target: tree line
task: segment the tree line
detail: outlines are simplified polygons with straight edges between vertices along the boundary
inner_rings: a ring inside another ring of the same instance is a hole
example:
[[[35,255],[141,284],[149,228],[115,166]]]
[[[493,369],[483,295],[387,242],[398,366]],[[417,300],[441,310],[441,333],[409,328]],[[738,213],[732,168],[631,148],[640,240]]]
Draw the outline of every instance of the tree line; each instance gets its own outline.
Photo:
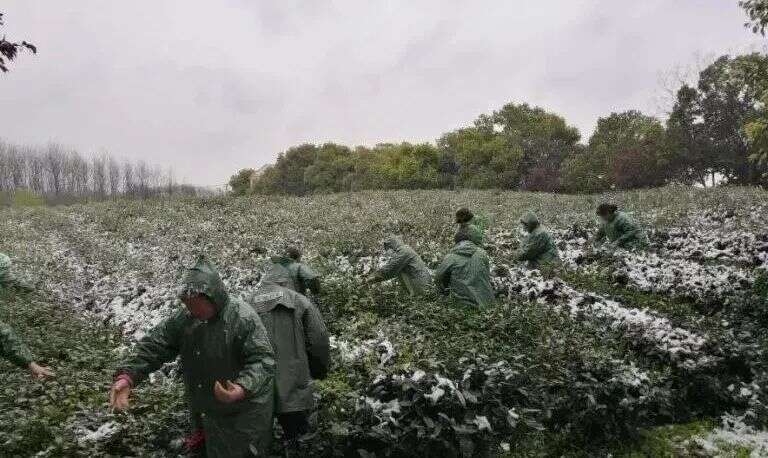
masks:
[[[584,144],[576,127],[569,125],[564,117],[539,107],[510,103],[491,113],[481,115],[469,126],[445,133],[434,143],[413,144],[405,142],[353,147],[333,143],[297,145],[279,154],[275,163],[260,170],[244,169],[232,176],[229,183],[234,193],[291,194],[298,195],[371,189],[493,188],[535,191],[580,193],[659,186],[672,182],[706,185],[721,183],[764,186],[768,168],[768,57],[760,52],[735,56],[723,55],[701,71],[696,84],[682,84],[676,91],[674,105],[665,121],[636,110],[615,113],[599,118],[594,132]]]
[[[132,162],[118,160],[105,153],[85,156],[74,150],[68,149],[57,143],[51,143],[43,147],[14,145],[0,140],[0,193],[8,195],[22,191],[26,191],[40,197],[47,203],[68,203],[85,200],[96,200],[120,196],[139,198],[147,198],[173,194],[196,195],[200,191],[192,186],[178,184],[171,169],[164,171],[159,166],[150,166],[145,161]]]

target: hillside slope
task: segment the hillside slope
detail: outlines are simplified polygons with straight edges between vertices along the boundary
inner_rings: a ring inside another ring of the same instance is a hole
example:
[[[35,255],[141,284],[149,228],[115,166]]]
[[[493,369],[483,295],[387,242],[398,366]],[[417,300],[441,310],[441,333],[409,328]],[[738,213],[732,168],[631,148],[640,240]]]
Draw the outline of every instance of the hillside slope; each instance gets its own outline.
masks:
[[[322,273],[327,286],[319,302],[333,335],[334,369],[329,379],[319,383],[318,433],[304,443],[305,453],[320,456],[499,456],[627,454],[637,456],[739,453],[768,454],[762,426],[768,418],[766,382],[765,281],[762,272],[768,260],[768,193],[751,189],[706,190],[678,187],[605,196],[572,196],[484,191],[375,192],[294,198],[228,198],[142,202],[123,201],[65,207],[2,210],[0,250],[11,255],[19,272],[40,286],[36,294],[3,293],[0,317],[17,327],[42,357],[62,374],[47,395],[36,382],[18,399],[13,391],[25,378],[3,364],[0,424],[0,444],[17,454],[64,455],[175,455],[186,421],[172,364],[136,394],[137,406],[128,414],[112,415],[105,406],[109,375],[123,351],[177,306],[175,291],[182,268],[203,253],[217,265],[232,292],[245,295],[256,286],[264,262],[288,242],[303,246],[306,260]],[[380,242],[388,232],[401,234],[433,269],[452,244],[454,210],[468,205],[489,221],[488,242],[499,305],[488,311],[468,310],[433,295],[414,301],[393,284],[363,285],[362,278],[384,260]],[[649,229],[653,249],[646,254],[585,252],[586,238],[596,230],[595,205],[604,198],[615,201]],[[565,266],[554,272],[529,271],[511,260],[519,235],[519,217],[532,209],[555,235]],[[35,407],[32,417],[21,419],[17,409]]]

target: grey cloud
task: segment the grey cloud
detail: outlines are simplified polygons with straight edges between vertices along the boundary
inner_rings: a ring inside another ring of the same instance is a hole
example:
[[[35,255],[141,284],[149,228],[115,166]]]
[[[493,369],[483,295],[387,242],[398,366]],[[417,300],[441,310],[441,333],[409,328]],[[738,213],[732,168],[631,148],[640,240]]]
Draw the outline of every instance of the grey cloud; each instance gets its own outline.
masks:
[[[339,0],[325,2],[232,0],[228,1],[139,0],[134,2],[11,0],[3,2],[8,36],[27,39],[40,46],[39,56],[21,56],[11,73],[0,77],[0,137],[12,142],[37,143],[55,140],[85,152],[106,150],[116,155],[174,168],[178,175],[196,184],[221,184],[238,168],[271,162],[279,151],[299,142],[337,141],[352,144],[402,140],[431,141],[445,131],[469,124],[478,115],[511,101],[528,102],[561,113],[587,137],[599,116],[632,107],[652,112],[659,73],[693,60],[696,53],[709,54],[737,50],[764,42],[741,27],[745,17],[734,2],[702,2],[698,0],[569,0],[464,2],[443,0],[370,2]]]

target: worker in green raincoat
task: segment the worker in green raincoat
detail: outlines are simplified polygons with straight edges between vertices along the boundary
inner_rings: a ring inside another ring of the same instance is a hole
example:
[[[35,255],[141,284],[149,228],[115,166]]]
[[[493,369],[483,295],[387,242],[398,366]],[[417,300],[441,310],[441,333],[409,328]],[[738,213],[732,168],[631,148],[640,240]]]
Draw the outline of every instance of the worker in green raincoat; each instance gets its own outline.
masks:
[[[648,247],[649,243],[645,231],[626,214],[618,210],[616,205],[604,203],[599,205],[596,212],[602,221],[602,225],[598,231],[594,239],[595,244],[601,244],[606,238],[609,242],[609,246],[614,248],[633,249],[644,249]]]
[[[19,338],[7,324],[0,322],[0,357],[6,359],[20,368],[29,370],[32,375],[39,379],[43,379],[47,377],[51,377],[55,375],[48,367],[41,366],[36,363],[30,350]]]
[[[29,291],[33,289],[33,287],[15,277],[11,271],[12,263],[10,258],[5,253],[0,253],[0,289],[10,287],[14,287]]]
[[[9,257],[4,253],[0,253],[0,287],[3,287],[7,285],[11,282],[11,271],[10,273],[11,265],[11,261]]]
[[[536,215],[532,212],[528,212],[521,218],[520,222],[527,233],[514,257],[519,261],[528,263],[531,268],[538,268],[544,265],[550,265],[558,260],[558,250],[551,235],[541,227],[540,223]]]
[[[481,308],[494,304],[494,295],[490,280],[490,262],[488,256],[484,250],[471,241],[468,234],[460,232],[455,235],[456,245],[446,256],[435,272],[435,280],[439,291],[445,294],[449,294],[463,304]]]
[[[457,233],[464,233],[468,235],[469,239],[478,247],[482,247],[484,243],[484,224],[467,208],[460,208],[456,213],[456,223],[458,226]]]
[[[310,292],[314,297],[320,294],[321,287],[319,275],[312,270],[307,264],[301,262],[302,253],[298,247],[290,246],[285,249],[285,255],[273,259],[273,261],[282,265],[287,268],[290,273],[290,282],[284,286],[305,296]]]
[[[431,287],[432,279],[430,272],[426,265],[419,255],[409,246],[402,241],[399,237],[392,235],[385,239],[384,244],[384,248],[392,252],[391,256],[388,262],[374,273],[367,281],[370,282],[379,282],[394,278],[398,278],[403,286],[411,296],[421,295]]]
[[[116,411],[128,408],[130,391],[164,364],[180,356],[187,401],[196,431],[188,441],[188,449],[204,445],[207,458],[223,458],[267,455],[271,443],[273,414],[275,361],[267,333],[259,317],[250,306],[238,299],[229,296],[222,281],[213,266],[201,258],[195,266],[187,271],[179,296],[185,307],[162,322],[137,343],[131,356],[119,366],[110,394],[110,403]]]
[[[266,328],[275,353],[276,367],[276,410],[277,418],[284,432],[284,437],[290,446],[295,446],[298,438],[310,431],[308,416],[314,407],[313,386],[312,379],[324,379],[328,374],[330,362],[329,336],[321,314],[315,305],[304,296],[287,287],[292,281],[292,273],[281,264],[274,263],[268,267],[257,291],[248,301],[260,316]]]
[[[0,357],[6,359],[20,368],[29,370],[34,377],[41,379],[56,375],[48,368],[40,365],[35,362],[30,350],[13,331],[10,326],[0,321]],[[10,286],[17,286],[29,288],[17,281],[11,272],[11,259],[5,254],[0,252],[0,290]]]

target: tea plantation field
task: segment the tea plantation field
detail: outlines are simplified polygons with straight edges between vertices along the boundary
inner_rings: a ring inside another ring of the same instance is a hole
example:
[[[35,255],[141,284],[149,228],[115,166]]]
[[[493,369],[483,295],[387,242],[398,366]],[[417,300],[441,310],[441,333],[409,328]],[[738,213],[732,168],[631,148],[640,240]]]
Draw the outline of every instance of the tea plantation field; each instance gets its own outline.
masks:
[[[176,290],[182,269],[203,253],[217,266],[231,293],[245,296],[257,285],[265,262],[289,242],[303,247],[306,261],[323,275],[324,291],[318,301],[332,334],[333,368],[329,378],[317,383],[316,432],[301,443],[303,456],[399,457],[404,456],[768,456],[768,303],[768,192],[744,188],[704,189],[672,187],[594,197],[487,191],[401,191],[290,197],[260,197],[118,201],[60,207],[25,207],[0,210],[0,250],[13,258],[15,274],[38,286],[32,294],[9,289],[0,293],[0,319],[11,324],[33,349],[40,360],[56,369],[58,378],[41,383],[0,361],[0,456],[177,456],[188,424],[175,363],[166,367],[134,393],[132,410],[115,415],[107,408],[107,392],[115,366],[135,341],[177,307]],[[469,310],[433,294],[414,301],[394,283],[363,284],[364,277],[387,259],[380,242],[389,233],[399,234],[434,268],[453,243],[453,212],[465,205],[489,221],[487,238],[498,305],[485,311]],[[588,249],[587,239],[598,229],[594,209],[601,200],[615,201],[648,229],[652,248],[643,254]],[[532,271],[512,260],[520,235],[518,220],[525,211],[533,209],[557,240],[564,266],[544,272]]]

